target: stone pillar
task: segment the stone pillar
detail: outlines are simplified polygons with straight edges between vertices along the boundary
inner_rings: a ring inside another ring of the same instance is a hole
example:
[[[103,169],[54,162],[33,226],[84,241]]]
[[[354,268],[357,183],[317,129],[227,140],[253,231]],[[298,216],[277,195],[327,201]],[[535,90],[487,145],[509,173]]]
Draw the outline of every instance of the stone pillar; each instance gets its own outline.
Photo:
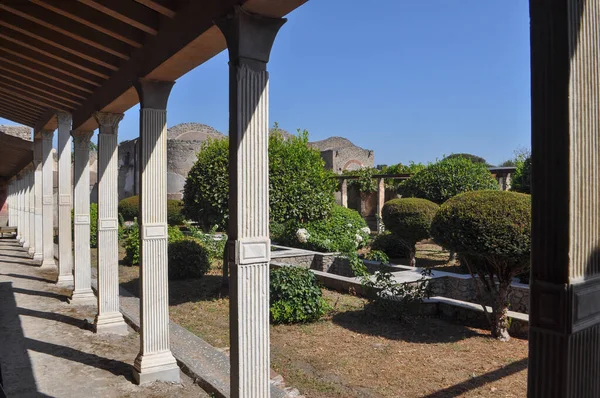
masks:
[[[73,131],[74,145],[74,241],[74,289],[69,302],[73,304],[96,304],[96,298],[91,287],[91,264],[90,241],[90,191],[89,152],[90,142],[93,132],[83,132]],[[58,260],[61,261],[62,252]]]
[[[229,145],[230,182],[228,244],[229,255],[230,285],[231,397],[262,398],[270,396],[269,298],[269,262],[270,258],[269,213],[268,138],[269,132],[268,109],[268,86],[269,76],[266,68],[273,42],[278,31],[286,20],[252,15],[237,7],[234,14],[216,23],[226,38],[230,60],[230,103]]]
[[[341,184],[341,206],[345,207],[346,209],[348,206],[348,183],[347,179],[342,179]]]
[[[42,268],[52,268],[56,267],[54,256],[53,227],[53,160],[51,151],[54,131],[41,131],[42,141],[42,223],[43,253]]]
[[[71,156],[72,142],[70,133],[71,127],[71,115],[64,112],[57,112],[56,116],[58,124],[58,202],[59,206],[58,210],[59,262],[59,273],[57,283],[61,285],[73,285],[73,252],[71,223],[72,195],[72,161]]]
[[[24,225],[24,187],[23,174],[19,172],[18,179],[18,228],[20,232],[19,237],[19,245],[23,245],[25,241],[25,237],[26,233]]]
[[[127,334],[127,327],[119,307],[118,226],[118,125],[124,114],[96,113],[95,118],[99,125],[98,148],[98,282],[98,311],[94,324],[96,333],[104,333]]]
[[[33,163],[28,174],[29,196],[29,221],[28,219],[29,227],[29,238],[30,242],[28,254],[33,257],[35,250],[35,240],[36,236],[35,221],[35,196],[34,173],[34,168]]]
[[[600,174],[600,114],[597,107],[600,102],[600,39],[600,3],[596,1],[570,0],[530,0],[531,34],[532,122],[532,253],[529,346],[528,398],[571,398],[600,396]]]
[[[170,350],[169,331],[167,243],[168,245],[166,202],[167,198],[167,150],[166,107],[169,94],[174,83],[148,80],[140,80],[134,83],[140,99],[140,154],[139,159],[141,167],[140,184],[140,282],[141,289],[140,306],[140,329],[141,347],[134,364],[134,376],[137,382],[141,384],[157,380],[178,382],[180,377],[178,366]]]
[[[43,182],[42,175],[42,141],[39,139],[34,139],[34,165],[35,169],[34,174],[34,207],[35,249],[33,255],[33,259],[36,261],[43,261],[43,240],[42,201],[43,192],[42,189]]]
[[[24,249],[29,249],[30,245],[30,235],[29,212],[29,192],[30,194],[29,185],[29,172],[28,167],[22,172],[22,197],[23,195],[22,204],[22,222],[21,222],[23,229],[23,240],[22,245]]]
[[[382,210],[385,203],[385,182],[384,178],[378,178],[378,185],[377,208],[377,234],[384,232],[384,227],[382,217]]]

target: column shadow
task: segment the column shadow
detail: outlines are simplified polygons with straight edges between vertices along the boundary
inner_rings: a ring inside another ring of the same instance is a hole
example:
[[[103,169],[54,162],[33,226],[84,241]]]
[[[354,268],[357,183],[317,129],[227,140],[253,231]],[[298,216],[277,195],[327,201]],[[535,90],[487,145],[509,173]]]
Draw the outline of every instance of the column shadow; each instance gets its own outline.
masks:
[[[47,283],[55,283],[55,281],[50,279],[39,277],[27,275],[23,275],[11,273],[0,273],[1,276],[6,276],[11,278],[15,278],[31,280]]]
[[[35,290],[31,290],[19,288],[13,288],[13,292],[16,293],[29,295],[36,296],[40,296],[57,299],[58,300],[63,302],[67,302],[68,298],[67,296],[60,294],[50,292]]]

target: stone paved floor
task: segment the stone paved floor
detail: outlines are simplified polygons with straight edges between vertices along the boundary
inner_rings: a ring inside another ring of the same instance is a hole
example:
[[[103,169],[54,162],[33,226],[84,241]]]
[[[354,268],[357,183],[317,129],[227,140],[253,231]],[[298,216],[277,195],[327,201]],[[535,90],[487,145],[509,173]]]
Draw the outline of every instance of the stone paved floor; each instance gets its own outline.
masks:
[[[9,398],[16,397],[206,397],[209,396],[182,373],[182,384],[155,383],[141,387],[133,384],[132,365],[139,348],[139,337],[133,330],[128,336],[96,335],[88,329],[86,319],[92,321],[95,314],[94,306],[74,307],[66,302],[69,290],[56,287],[53,283],[56,277],[56,271],[45,271],[34,265],[25,252],[13,239],[0,239],[0,366],[4,387]]]

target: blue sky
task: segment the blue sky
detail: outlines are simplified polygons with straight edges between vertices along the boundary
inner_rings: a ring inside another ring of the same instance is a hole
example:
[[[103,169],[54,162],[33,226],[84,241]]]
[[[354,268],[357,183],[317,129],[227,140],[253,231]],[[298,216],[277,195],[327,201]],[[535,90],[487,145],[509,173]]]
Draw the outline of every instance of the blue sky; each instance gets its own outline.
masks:
[[[289,15],[274,44],[270,65],[270,120],[292,133],[298,128],[309,130],[311,141],[336,135],[346,137],[358,145],[375,151],[375,163],[391,164],[410,161],[429,162],[450,153],[465,152],[476,154],[495,164],[512,157],[514,148],[530,147],[529,19],[527,0],[380,0],[374,1],[311,0]],[[193,121],[210,125],[223,132],[227,132],[228,120],[227,97],[227,53],[223,52],[180,79],[174,87],[168,104],[168,126]],[[120,128],[120,140],[135,138],[138,133],[138,106],[127,111]]]

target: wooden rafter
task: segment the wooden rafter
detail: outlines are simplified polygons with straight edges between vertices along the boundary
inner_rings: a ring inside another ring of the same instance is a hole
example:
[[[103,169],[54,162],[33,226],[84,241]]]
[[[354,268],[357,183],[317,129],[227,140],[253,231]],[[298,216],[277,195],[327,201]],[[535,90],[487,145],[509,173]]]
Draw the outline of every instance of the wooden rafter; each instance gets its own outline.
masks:
[[[32,81],[38,84],[49,88],[66,94],[77,98],[86,99],[86,96],[70,91],[66,90],[62,87],[60,83],[52,83],[48,81],[44,81],[31,76],[31,74],[25,74],[11,69],[0,63],[0,70],[4,71],[5,76],[17,76],[23,79]]]
[[[77,1],[120,21],[132,26],[148,34],[155,35],[158,33],[158,21],[154,16],[152,11],[138,4],[129,1],[115,0],[77,0]],[[138,7],[133,7],[137,5]]]
[[[73,104],[69,106],[79,105],[83,102],[68,97],[63,94],[59,94],[54,91],[50,91],[46,89],[42,88],[38,85],[29,83],[25,80],[21,79],[16,79],[12,77],[2,74],[0,77],[0,83],[4,80],[10,82],[9,84],[16,86],[17,88],[26,87],[23,90],[27,91],[27,89],[34,90],[30,92],[34,93],[37,92],[42,93],[42,98],[52,97],[64,102]]]
[[[61,105],[55,102],[46,100],[41,100],[30,94],[23,94],[13,89],[8,88],[4,85],[0,83],[0,92],[2,92],[21,99],[40,105],[45,108],[51,108],[55,109],[69,112],[71,111],[70,107]]]
[[[170,7],[165,4],[158,1],[152,0],[134,0],[137,2],[167,17],[172,18],[176,15],[176,12]]]
[[[130,25],[125,25],[125,29],[113,25],[110,29],[104,25],[96,22],[90,15],[90,12],[83,12],[79,9],[86,6],[81,5],[74,1],[44,0],[30,0],[31,2],[48,10],[77,22],[129,45],[137,48],[141,48],[143,44],[141,38],[131,32],[125,32]]]

